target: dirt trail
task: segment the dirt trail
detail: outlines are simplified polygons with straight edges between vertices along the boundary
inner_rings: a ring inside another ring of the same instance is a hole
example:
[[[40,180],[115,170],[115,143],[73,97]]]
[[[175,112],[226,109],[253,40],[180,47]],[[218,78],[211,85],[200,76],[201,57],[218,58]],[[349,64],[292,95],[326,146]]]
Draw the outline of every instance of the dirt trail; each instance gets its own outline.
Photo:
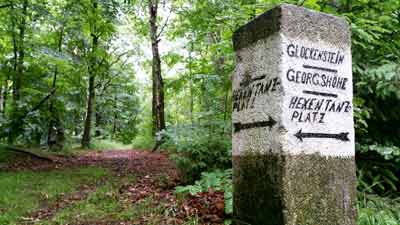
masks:
[[[18,160],[14,163],[9,165],[8,170],[34,170],[38,171],[59,170],[70,168],[90,166],[98,166],[111,169],[114,175],[118,177],[124,177],[129,175],[133,175],[137,178],[135,182],[122,184],[119,188],[119,192],[121,200],[131,202],[131,204],[137,204],[149,197],[154,200],[154,207],[161,205],[166,209],[171,210],[173,207],[174,215],[173,219],[169,216],[162,219],[159,225],[183,224],[186,218],[196,216],[203,218],[202,224],[223,224],[224,211],[223,206],[223,193],[212,192],[210,193],[201,193],[201,197],[188,198],[182,201],[177,201],[174,191],[175,187],[180,184],[179,178],[179,174],[173,162],[169,160],[168,155],[164,153],[132,150],[111,150],[102,152],[92,151],[73,157],[57,158],[54,162],[42,161],[37,159],[29,158],[25,160]],[[30,221],[25,221],[24,224],[35,224],[35,221],[50,219],[60,210],[86,198],[90,193],[95,191],[97,187],[84,185],[77,192],[68,194],[57,199],[54,203],[45,205],[27,217]],[[134,221],[96,221],[96,224],[137,224],[146,225],[152,219],[145,216]],[[210,214],[208,208],[213,209],[214,213]],[[218,205],[217,209],[212,205]]]

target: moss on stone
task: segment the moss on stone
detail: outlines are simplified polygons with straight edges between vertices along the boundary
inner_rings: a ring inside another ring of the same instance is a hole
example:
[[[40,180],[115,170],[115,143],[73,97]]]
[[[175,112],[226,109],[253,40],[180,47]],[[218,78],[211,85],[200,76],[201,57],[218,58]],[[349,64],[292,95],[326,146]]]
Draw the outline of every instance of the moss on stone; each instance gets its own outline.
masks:
[[[283,218],[282,203],[283,199],[282,190],[282,177],[284,161],[284,158],[278,155],[263,155],[255,153],[253,153],[243,156],[233,156],[234,174],[233,173],[234,190],[234,206],[235,224],[264,224],[279,225],[283,224]],[[264,223],[260,223],[260,221],[265,221]]]
[[[356,187],[354,158],[329,158],[318,155],[306,155],[288,156],[273,154],[264,155],[255,153],[233,157],[234,173],[234,215],[236,224],[271,225],[355,225],[356,219]]]

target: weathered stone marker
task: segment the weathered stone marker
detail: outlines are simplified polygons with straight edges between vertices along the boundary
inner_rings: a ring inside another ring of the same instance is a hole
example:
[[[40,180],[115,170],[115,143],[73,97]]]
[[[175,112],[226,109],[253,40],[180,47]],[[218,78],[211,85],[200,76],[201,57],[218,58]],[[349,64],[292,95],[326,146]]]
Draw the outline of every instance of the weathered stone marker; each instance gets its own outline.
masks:
[[[235,224],[270,225],[356,225],[356,188],[354,151],[354,136],[352,102],[352,75],[351,44],[349,28],[344,19],[294,6],[283,4],[259,16],[236,31],[233,38],[237,64],[233,80],[233,116],[234,218]]]

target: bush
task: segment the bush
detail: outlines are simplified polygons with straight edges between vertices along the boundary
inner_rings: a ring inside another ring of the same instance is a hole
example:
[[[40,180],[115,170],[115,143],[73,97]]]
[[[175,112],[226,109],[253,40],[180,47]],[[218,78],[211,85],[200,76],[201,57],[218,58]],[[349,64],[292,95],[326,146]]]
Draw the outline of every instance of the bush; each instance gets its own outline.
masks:
[[[379,197],[374,195],[360,194],[359,198],[358,207],[358,225],[398,225],[400,221],[400,199],[392,199]]]
[[[150,135],[140,135],[136,136],[132,143],[133,148],[136,149],[152,149],[154,147],[155,143],[154,138]]]
[[[398,192],[400,171],[400,148],[393,145],[389,145],[385,146],[381,145],[361,145],[357,144],[357,168],[358,187],[359,191],[371,194],[378,194],[382,196],[393,195],[393,194],[398,196]]]
[[[222,133],[217,133],[222,130],[218,129],[213,130],[208,127],[182,127],[178,128],[170,129],[165,132],[166,141],[164,147],[173,151],[171,157],[176,163],[178,168],[182,173],[185,182],[192,182],[200,177],[201,173],[205,171],[210,171],[216,169],[225,169],[231,167],[231,137]]]

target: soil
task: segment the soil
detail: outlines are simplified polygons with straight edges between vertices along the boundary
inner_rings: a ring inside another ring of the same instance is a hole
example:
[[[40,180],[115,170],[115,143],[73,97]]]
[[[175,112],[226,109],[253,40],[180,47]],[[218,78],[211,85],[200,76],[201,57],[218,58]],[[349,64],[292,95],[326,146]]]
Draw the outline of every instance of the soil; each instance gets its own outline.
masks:
[[[131,183],[121,183],[119,189],[117,198],[123,201],[128,201],[132,204],[137,204],[149,197],[153,199],[152,203],[154,207],[162,205],[164,209],[173,210],[173,217],[169,216],[161,219],[160,225],[183,224],[185,220],[191,217],[198,217],[203,225],[222,225],[224,220],[224,196],[223,192],[217,192],[210,189],[208,192],[203,192],[193,196],[189,195],[182,199],[178,200],[174,191],[176,186],[181,185],[179,172],[166,153],[132,150],[110,150],[101,152],[91,151],[77,156],[63,157],[53,157],[51,161],[30,157],[26,155],[22,155],[12,162],[3,167],[2,170],[11,171],[41,171],[62,170],[68,168],[76,168],[90,166],[97,166],[111,169],[116,177],[122,177],[133,175],[137,179]],[[96,191],[97,185],[82,185],[77,192],[59,195],[52,203],[43,202],[42,206],[33,213],[25,217],[24,224],[34,224],[38,221],[52,218],[58,211],[86,198],[90,193]],[[90,223],[72,222],[68,224],[135,224],[146,225],[152,215],[144,215],[143,217],[132,221],[90,221]],[[104,177],[104,182],[109,178]]]

